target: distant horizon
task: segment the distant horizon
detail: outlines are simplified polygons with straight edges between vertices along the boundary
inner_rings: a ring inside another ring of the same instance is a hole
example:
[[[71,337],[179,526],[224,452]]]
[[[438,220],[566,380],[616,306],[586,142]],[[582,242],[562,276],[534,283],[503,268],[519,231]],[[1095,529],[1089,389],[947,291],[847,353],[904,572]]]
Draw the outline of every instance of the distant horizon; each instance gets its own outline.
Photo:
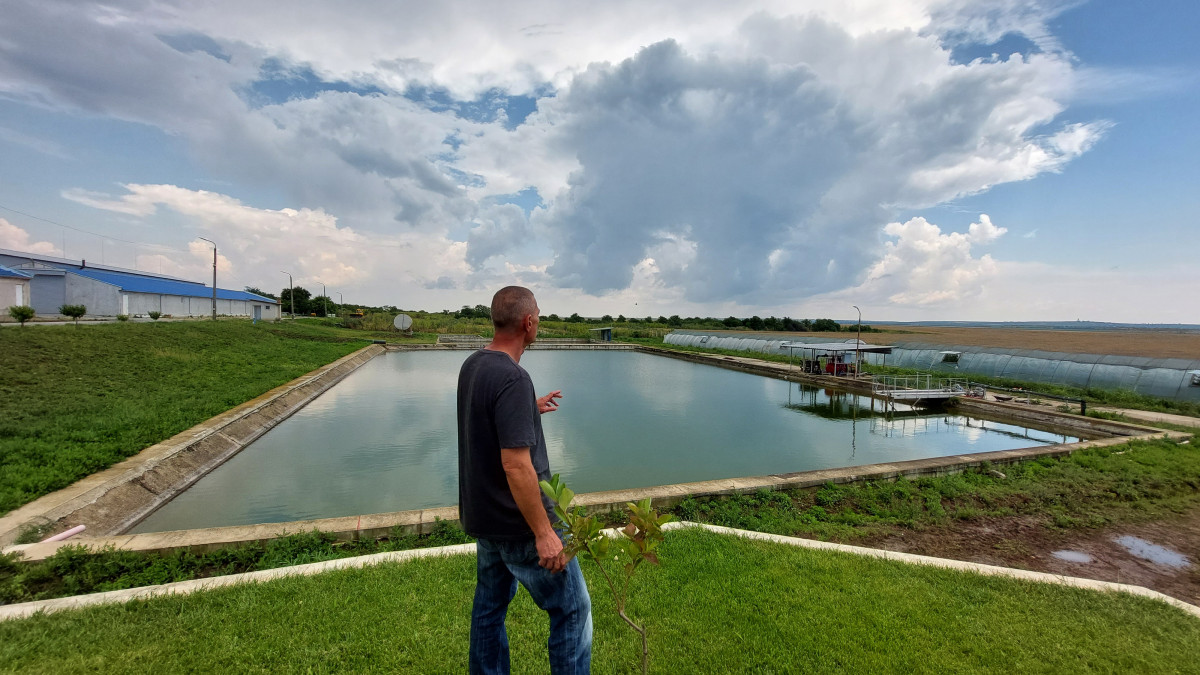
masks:
[[[1139,328],[1191,330],[1200,331],[1200,324],[1107,322],[1097,321],[972,321],[921,320],[903,321],[868,321],[864,317],[863,326],[917,326],[940,327],[994,327],[1075,330],[1097,330],[1105,328]],[[856,325],[856,319],[844,319],[832,318],[843,327]],[[751,332],[799,332],[797,331],[771,331],[764,329]],[[741,330],[738,328],[722,328],[713,330]],[[812,319],[816,317],[800,317]]]
[[[998,321],[950,320],[880,320],[868,321],[864,318],[863,325],[901,325],[956,326],[1057,327],[1065,329],[1078,329],[1082,327],[1146,327],[1167,329],[1200,330],[1200,324],[1149,322],[1123,322],[1088,320],[1023,320],[1019,319]],[[27,257],[34,260],[47,260],[70,265],[79,265],[85,262],[81,260],[36,254],[31,252],[0,248],[0,254],[18,257]],[[162,278],[185,281],[211,287],[205,281],[192,281],[148,271],[132,269],[115,265],[92,262],[94,268],[141,274]],[[448,307],[436,310],[410,309],[400,311],[420,311],[428,313],[437,313],[456,310]],[[844,319],[832,318],[841,325],[855,325],[857,319]],[[791,318],[814,319],[827,317],[804,316]],[[725,318],[712,315],[707,315],[700,318]],[[756,315],[745,315],[736,318],[745,319]],[[351,303],[338,303],[343,306],[363,303]],[[596,316],[587,316],[588,320],[600,318]],[[225,290],[241,290],[249,286]],[[296,288],[306,288],[298,284]]]

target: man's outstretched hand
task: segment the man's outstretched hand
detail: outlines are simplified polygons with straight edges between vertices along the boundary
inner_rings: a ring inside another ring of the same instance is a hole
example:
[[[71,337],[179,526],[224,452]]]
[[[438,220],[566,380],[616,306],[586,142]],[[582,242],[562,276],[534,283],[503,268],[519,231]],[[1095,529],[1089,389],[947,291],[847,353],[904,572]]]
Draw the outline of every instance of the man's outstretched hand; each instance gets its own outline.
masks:
[[[542,414],[557,410],[559,404],[554,400],[562,397],[561,390],[555,390],[544,396],[537,399],[538,411]]]

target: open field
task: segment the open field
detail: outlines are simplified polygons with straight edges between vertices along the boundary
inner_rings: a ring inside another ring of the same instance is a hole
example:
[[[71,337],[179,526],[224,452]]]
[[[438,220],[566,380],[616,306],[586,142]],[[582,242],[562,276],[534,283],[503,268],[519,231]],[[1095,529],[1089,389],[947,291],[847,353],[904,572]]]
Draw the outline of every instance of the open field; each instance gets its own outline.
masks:
[[[1137,330],[1103,331],[1082,330],[1078,331],[982,327],[906,326],[901,327],[881,326],[882,333],[863,334],[863,342],[902,346],[909,344],[955,345],[1037,350],[1055,352],[1130,356],[1156,358],[1200,359],[1200,331]],[[832,342],[854,339],[853,330],[836,333],[775,333],[781,336],[792,336],[827,339]],[[710,331],[716,333],[736,335],[746,331]]]
[[[1138,330],[1103,331],[1079,331],[978,327],[915,327],[905,326],[902,333],[888,334],[888,342],[899,345],[906,343],[926,343],[1036,350],[1071,353],[1082,353],[1159,358],[1200,359],[1200,331],[1160,331]]]
[[[1101,593],[741,539],[697,530],[671,532],[660,550],[662,565],[639,570],[630,599],[629,613],[649,627],[652,672],[957,672],[1195,672],[1195,645],[1200,642],[1200,621],[1160,602],[1116,593]],[[0,663],[16,672],[188,672],[193,671],[352,672],[463,672],[466,668],[470,606],[474,582],[474,556],[462,555],[301,577],[0,623]],[[592,562],[582,565],[592,591],[595,625],[593,670],[598,673],[636,672],[640,651],[635,635],[618,619]],[[514,672],[546,672],[547,621],[522,590],[508,613]]]

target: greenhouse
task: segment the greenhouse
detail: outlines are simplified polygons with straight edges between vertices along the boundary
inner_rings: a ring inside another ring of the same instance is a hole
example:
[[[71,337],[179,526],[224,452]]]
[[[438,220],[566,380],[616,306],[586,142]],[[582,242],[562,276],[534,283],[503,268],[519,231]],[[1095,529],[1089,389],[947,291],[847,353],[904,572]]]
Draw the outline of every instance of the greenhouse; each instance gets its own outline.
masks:
[[[863,353],[865,363],[915,369],[938,373],[985,376],[1060,385],[1111,390],[1129,390],[1141,394],[1174,400],[1200,402],[1200,359],[1155,358],[1079,353],[1066,353],[1030,350],[1009,350],[987,347],[906,343],[894,347],[889,354]],[[740,333],[733,335],[713,332],[677,330],[664,337],[666,344],[787,355],[787,343],[832,343],[828,336],[784,336],[768,333]],[[854,337],[847,340],[853,350]]]

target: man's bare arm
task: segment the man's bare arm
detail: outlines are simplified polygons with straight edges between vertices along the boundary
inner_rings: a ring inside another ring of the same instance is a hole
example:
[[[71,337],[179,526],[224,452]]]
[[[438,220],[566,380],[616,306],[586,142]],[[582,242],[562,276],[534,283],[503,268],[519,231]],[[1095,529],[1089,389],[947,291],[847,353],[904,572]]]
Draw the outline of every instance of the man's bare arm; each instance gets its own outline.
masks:
[[[539,564],[552,572],[558,572],[564,569],[566,562],[562,555],[562,543],[550,522],[541,499],[541,491],[536,472],[533,467],[529,447],[501,449],[502,464],[511,491],[522,515],[534,533],[539,557]]]

